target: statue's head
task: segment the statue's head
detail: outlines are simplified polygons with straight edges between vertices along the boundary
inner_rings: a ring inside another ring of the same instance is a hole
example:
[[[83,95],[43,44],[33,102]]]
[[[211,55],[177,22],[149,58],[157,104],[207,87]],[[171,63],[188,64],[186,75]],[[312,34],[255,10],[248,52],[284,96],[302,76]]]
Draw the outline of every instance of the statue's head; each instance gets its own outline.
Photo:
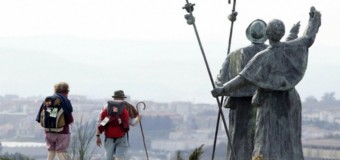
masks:
[[[263,20],[257,19],[252,22],[251,22],[246,30],[246,35],[249,41],[251,41],[253,43],[263,43],[267,40],[266,31],[266,24]]]
[[[282,38],[285,33],[285,28],[284,24],[281,20],[275,19],[271,20],[268,24],[268,25],[266,29],[266,34],[269,40],[273,41],[274,42],[279,42],[281,38]]]

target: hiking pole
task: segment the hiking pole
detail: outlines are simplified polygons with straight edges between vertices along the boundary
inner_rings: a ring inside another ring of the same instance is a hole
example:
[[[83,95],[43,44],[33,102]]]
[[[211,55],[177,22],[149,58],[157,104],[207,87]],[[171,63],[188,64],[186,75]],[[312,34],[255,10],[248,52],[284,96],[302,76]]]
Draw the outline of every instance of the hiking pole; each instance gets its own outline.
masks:
[[[198,33],[197,28],[195,24],[195,19],[192,13],[194,9],[194,4],[189,3],[189,2],[190,1],[186,0],[186,3],[184,7],[182,8],[185,9],[188,13],[190,13],[185,15],[185,19],[186,19],[188,24],[193,26],[197,40],[198,40],[199,46],[208,72],[209,76],[213,89],[215,89],[216,88],[214,83],[210,69],[207,61],[203,47]],[[236,158],[233,148],[230,141],[230,137],[226,123],[224,115],[222,110],[222,106],[220,102],[218,97],[216,97],[217,105],[218,103],[219,112],[219,116],[221,116],[223,121],[224,129],[225,127],[226,134],[228,138],[228,143],[232,151],[233,156]],[[217,124],[216,128],[218,128],[218,125],[220,124]]]
[[[230,52],[231,44],[233,29],[234,21],[236,20],[237,12],[235,12],[236,2],[236,0],[234,0],[233,5],[232,13],[228,18],[231,22],[230,32],[229,37],[228,45],[227,56]],[[218,129],[220,128],[216,127],[215,134],[214,142],[213,147],[212,159],[214,159],[215,151],[217,141]],[[218,114],[217,123],[218,126],[219,124],[220,118],[220,114]],[[225,97],[223,96],[222,95],[221,102],[222,104],[223,102]],[[236,156],[235,152],[234,151],[233,149],[230,151],[234,152],[235,153],[232,153]],[[231,0],[228,0],[229,5],[231,2]]]
[[[149,160],[149,158],[146,145],[145,140],[144,134],[142,126],[142,122],[141,119],[139,123],[142,135],[142,136],[144,147],[146,154],[147,160]],[[136,107],[139,114],[139,112],[138,105],[141,104],[143,104],[144,107],[143,108],[144,111],[146,107],[146,104],[143,102],[138,102],[136,105]]]

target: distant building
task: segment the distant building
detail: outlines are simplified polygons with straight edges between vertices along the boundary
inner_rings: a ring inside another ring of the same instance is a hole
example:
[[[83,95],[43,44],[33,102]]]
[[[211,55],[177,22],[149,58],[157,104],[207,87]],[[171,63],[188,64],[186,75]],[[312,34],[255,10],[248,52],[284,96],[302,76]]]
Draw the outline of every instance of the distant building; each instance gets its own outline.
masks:
[[[334,122],[334,117],[332,113],[328,111],[322,111],[318,114],[320,114],[320,121],[324,121],[332,123]]]
[[[311,140],[307,140],[303,142],[303,150],[304,156],[306,160],[340,160],[340,142],[339,140],[331,139],[315,139]]]

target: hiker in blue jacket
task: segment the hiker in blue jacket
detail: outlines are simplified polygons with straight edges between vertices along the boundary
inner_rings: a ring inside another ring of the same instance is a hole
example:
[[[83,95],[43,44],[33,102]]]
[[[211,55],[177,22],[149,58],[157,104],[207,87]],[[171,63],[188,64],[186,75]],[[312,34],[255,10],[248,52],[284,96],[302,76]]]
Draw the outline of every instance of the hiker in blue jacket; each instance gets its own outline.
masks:
[[[44,102],[41,106],[37,116],[36,121],[42,125],[45,129],[45,139],[48,151],[48,155],[47,160],[53,160],[57,156],[61,160],[70,160],[67,150],[69,146],[71,137],[69,125],[73,122],[73,118],[72,114],[73,110],[72,104],[68,98],[69,88],[68,84],[64,82],[60,82],[55,85],[54,88],[55,93],[51,96],[47,97]],[[55,122],[63,124],[55,124],[62,126],[59,128],[54,128],[52,129],[47,127],[48,119],[50,117],[57,117],[57,115],[53,115],[53,109],[48,105],[52,106],[52,102],[54,104],[59,103],[62,109],[58,110],[58,116],[60,112],[64,116],[61,116],[59,121]]]

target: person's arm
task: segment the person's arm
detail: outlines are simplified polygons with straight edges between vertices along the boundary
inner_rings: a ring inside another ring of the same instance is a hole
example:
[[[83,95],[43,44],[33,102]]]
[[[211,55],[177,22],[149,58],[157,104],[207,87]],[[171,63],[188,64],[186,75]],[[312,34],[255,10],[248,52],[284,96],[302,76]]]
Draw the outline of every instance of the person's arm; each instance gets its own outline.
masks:
[[[100,114],[98,121],[98,123],[96,129],[96,135],[95,133],[96,139],[96,143],[98,147],[99,145],[99,148],[102,144],[101,137],[100,139],[101,131],[98,129],[102,126],[100,126],[100,122],[106,117],[106,115],[105,113],[107,112],[106,107],[104,107]]]
[[[100,136],[100,133],[98,127],[96,129],[96,143],[98,147],[99,145],[99,148],[102,144]]]
[[[129,123],[132,126],[134,126],[140,122],[141,118],[141,116],[134,106],[127,102],[125,104],[125,108],[128,110],[130,118]]]
[[[314,42],[315,38],[320,26],[321,26],[321,13],[318,11],[313,7],[311,7],[309,15],[310,15],[308,24],[307,28],[302,36],[307,39],[306,44],[309,48]]]
[[[141,121],[142,117],[140,114],[138,116],[134,118],[130,118],[129,123],[131,126],[135,126]]]
[[[211,91],[211,92],[214,97],[221,96],[230,96],[230,92],[231,92],[246,85],[250,83],[249,81],[248,81],[244,78],[238,75],[239,76],[237,76],[231,80],[227,82],[222,86],[224,87],[217,87]]]
[[[68,115],[67,122],[68,120],[67,124],[70,124],[74,122],[74,119],[71,111]]]
[[[126,108],[129,114],[130,118],[136,118],[139,114],[135,107],[136,106],[134,106],[131,104],[125,101],[124,102],[125,108]]]
[[[37,113],[36,120],[39,124],[40,122],[40,120],[41,112],[43,108],[44,103],[42,103],[39,109],[39,112]]]

